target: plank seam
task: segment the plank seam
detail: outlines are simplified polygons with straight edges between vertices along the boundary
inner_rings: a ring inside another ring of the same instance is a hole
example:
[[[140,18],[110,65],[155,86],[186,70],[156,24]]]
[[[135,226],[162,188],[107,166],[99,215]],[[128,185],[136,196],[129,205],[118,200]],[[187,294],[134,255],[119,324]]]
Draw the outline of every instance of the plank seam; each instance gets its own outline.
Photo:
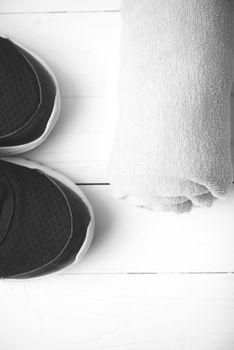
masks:
[[[59,11],[33,11],[23,12],[19,11],[13,12],[0,12],[0,15],[26,15],[43,14],[77,14],[82,13],[80,14],[89,13],[118,13],[121,11],[119,10],[84,10],[70,11],[63,10]]]
[[[234,271],[204,271],[184,272],[186,271],[182,272],[75,272],[71,273],[67,272],[61,273],[63,275],[233,275]]]
[[[111,184],[109,183],[76,183],[77,186],[90,186],[88,185],[93,186],[97,185],[104,186],[108,186]]]
[[[100,183],[96,182],[98,183],[93,182],[91,183],[74,183],[78,186],[93,186],[97,185],[104,186],[109,186],[112,184],[108,183],[103,183],[105,182],[101,183],[103,182]],[[231,183],[234,184],[234,182]]]
[[[91,185],[89,186],[98,185],[104,186],[104,185],[108,186],[112,185],[111,184],[107,182],[108,183],[103,182],[99,182],[95,183],[97,182],[94,182],[90,183],[74,183],[78,186],[86,186]],[[234,181],[231,183],[234,184]]]

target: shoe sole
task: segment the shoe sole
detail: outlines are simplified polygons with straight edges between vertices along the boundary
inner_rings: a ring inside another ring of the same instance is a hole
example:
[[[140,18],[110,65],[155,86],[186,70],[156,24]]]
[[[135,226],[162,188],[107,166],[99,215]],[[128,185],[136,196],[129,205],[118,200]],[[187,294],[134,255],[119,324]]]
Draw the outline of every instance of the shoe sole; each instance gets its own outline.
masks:
[[[25,273],[15,276],[11,277],[11,279],[16,279],[20,277],[20,280],[24,278],[28,280],[32,280],[40,278],[46,278],[47,276],[51,276],[56,274],[60,274],[65,271],[72,268],[81,261],[86,254],[89,248],[93,238],[94,232],[95,222],[94,213],[91,205],[88,199],[80,189],[75,183],[65,176],[56,171],[38,163],[21,158],[10,158],[4,157],[4,161],[8,161],[12,163],[33,169],[37,169],[41,171],[47,175],[57,180],[62,183],[78,195],[81,199],[88,209],[91,218],[86,232],[86,236],[83,244],[75,258],[73,262],[69,265],[57,271],[49,273],[49,271],[47,275],[40,275],[33,277],[27,278],[27,274],[29,274],[35,271],[39,271],[46,266],[42,266],[35,270]],[[51,262],[48,262],[49,265]]]
[[[51,77],[55,85],[56,91],[54,106],[46,127],[42,135],[38,138],[28,143],[20,145],[14,146],[8,146],[0,147],[0,156],[6,156],[17,155],[31,150],[35,148],[44,142],[47,138],[53,129],[57,122],[60,114],[61,106],[61,96],[58,82],[56,77],[52,70],[44,60],[33,52],[16,41],[5,35],[1,35],[2,38],[8,39],[13,43],[21,48],[26,51],[42,65],[46,70]]]

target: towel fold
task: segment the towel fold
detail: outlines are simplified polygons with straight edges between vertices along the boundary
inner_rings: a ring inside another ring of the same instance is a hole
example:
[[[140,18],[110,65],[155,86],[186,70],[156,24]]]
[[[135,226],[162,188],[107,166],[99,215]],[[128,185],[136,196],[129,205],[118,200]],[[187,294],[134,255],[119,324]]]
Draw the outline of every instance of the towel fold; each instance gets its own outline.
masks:
[[[117,129],[109,166],[109,177],[118,197],[127,199],[139,206],[154,209],[182,212],[190,211],[193,206],[210,206],[215,198],[220,198],[226,196],[232,181],[232,169],[230,143],[230,97],[233,78],[232,15],[233,5],[231,0],[122,0],[122,29],[120,54],[121,62],[119,91],[120,95],[120,118]]]

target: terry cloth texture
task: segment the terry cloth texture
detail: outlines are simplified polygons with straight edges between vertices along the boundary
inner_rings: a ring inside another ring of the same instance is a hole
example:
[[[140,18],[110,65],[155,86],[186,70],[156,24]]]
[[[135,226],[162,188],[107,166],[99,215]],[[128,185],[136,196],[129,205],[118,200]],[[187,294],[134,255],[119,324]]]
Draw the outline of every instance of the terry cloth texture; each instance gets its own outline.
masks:
[[[122,0],[122,21],[120,87],[120,120],[118,124],[109,167],[110,181],[120,198],[125,198],[140,206],[152,209],[180,212],[190,211],[193,206],[210,206],[214,199],[226,196],[232,181],[232,169],[230,143],[230,97],[233,78],[232,27],[232,0]]]

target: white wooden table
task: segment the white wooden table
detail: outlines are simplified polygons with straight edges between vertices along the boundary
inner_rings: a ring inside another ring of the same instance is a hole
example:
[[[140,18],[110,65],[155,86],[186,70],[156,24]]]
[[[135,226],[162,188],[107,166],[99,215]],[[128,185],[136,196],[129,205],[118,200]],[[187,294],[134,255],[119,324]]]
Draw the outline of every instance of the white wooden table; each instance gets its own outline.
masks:
[[[118,114],[116,91],[118,72],[118,51],[120,28],[119,0],[1,0],[0,5],[0,32],[14,38],[37,53],[49,63],[57,75],[62,90],[62,111],[60,121],[49,139],[39,148],[23,156],[41,162],[62,172],[79,184],[90,200],[94,208],[97,223],[94,241],[86,258],[76,267],[59,276],[49,277],[28,282],[0,281],[0,350],[102,350],[106,349],[131,350],[234,350],[234,186],[227,199],[215,203],[211,209],[197,209],[188,215],[157,213],[131,207],[124,203],[113,199],[107,177],[107,164]],[[234,96],[232,100],[234,118]]]

